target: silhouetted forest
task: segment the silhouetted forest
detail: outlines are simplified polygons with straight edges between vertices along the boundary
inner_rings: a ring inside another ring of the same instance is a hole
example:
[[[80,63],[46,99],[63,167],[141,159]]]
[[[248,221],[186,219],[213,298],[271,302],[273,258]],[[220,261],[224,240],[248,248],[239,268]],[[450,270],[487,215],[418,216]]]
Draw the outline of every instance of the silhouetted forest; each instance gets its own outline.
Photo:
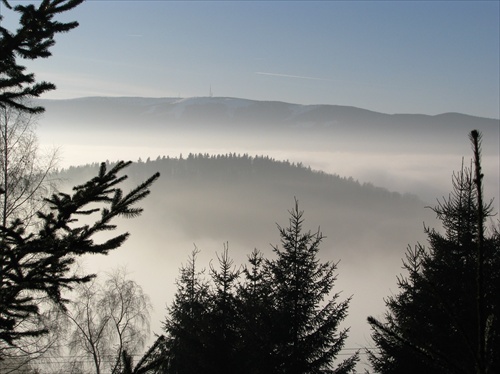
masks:
[[[347,315],[350,298],[341,301],[335,286],[337,275],[335,263],[320,260],[318,255],[323,238],[322,232],[307,230],[303,213],[296,202],[290,212],[289,225],[279,226],[280,245],[273,246],[274,259],[267,259],[257,249],[248,255],[248,262],[243,266],[237,266],[232,259],[227,244],[217,257],[218,264],[210,262],[208,280],[200,269],[196,259],[198,250],[193,251],[186,265],[181,268],[174,300],[169,304],[168,313],[164,324],[165,338],[165,352],[160,359],[163,372],[182,373],[301,373],[330,371],[334,369],[338,373],[351,373],[359,358],[357,352],[352,352],[351,357],[337,357],[347,338],[349,329],[339,327]]]
[[[347,297],[353,295],[345,322],[351,329],[346,345],[350,348],[364,346],[366,339],[366,313],[368,306],[377,313],[381,312],[386,291],[395,284],[394,273],[388,269],[399,269],[408,240],[425,241],[421,223],[434,224],[435,216],[417,196],[398,193],[350,178],[314,170],[303,164],[277,160],[267,156],[251,156],[247,154],[226,154],[210,155],[205,153],[143,159],[130,165],[127,171],[129,178],[125,183],[132,185],[153,171],[159,171],[161,176],[152,187],[152,195],[142,203],[146,213],[132,223],[127,220],[120,222],[120,229],[133,233],[121,252],[98,260],[94,267],[104,268],[118,264],[129,264],[137,279],[154,301],[153,327],[156,321],[164,320],[164,305],[174,299],[175,290],[174,283],[178,275],[178,267],[185,263],[194,244],[200,249],[199,260],[200,268],[207,268],[211,260],[216,261],[216,253],[220,253],[224,243],[228,243],[231,257],[238,266],[247,262],[247,257],[255,247],[267,258],[273,259],[272,246],[280,241],[275,224],[287,222],[288,210],[296,197],[307,217],[307,227],[314,230],[320,226],[325,238],[318,259],[338,263],[338,289]],[[67,187],[77,184],[95,175],[99,164],[90,164],[61,170],[58,175]],[[154,331],[160,332],[157,322]]]
[[[401,203],[409,204],[422,203],[417,196],[390,191],[384,188],[377,187],[370,183],[361,183],[351,177],[344,177],[315,170],[300,163],[276,160],[267,156],[252,156],[233,153],[215,155],[190,153],[186,157],[181,154],[178,158],[164,157],[159,157],[154,160],[139,160],[130,166],[128,175],[132,181],[140,179],[154,171],[161,171],[162,177],[157,184],[157,188],[171,188],[178,187],[184,189],[192,186],[204,191],[211,188],[244,189],[237,192],[240,197],[246,195],[246,189],[262,187],[271,191],[288,194],[289,190],[294,190],[299,196],[303,190],[316,195],[319,199],[342,194],[342,201],[352,207],[367,207],[374,205]],[[73,166],[59,171],[57,177],[72,183],[83,180],[94,173],[100,167],[98,163],[79,166]],[[113,162],[105,161],[112,166]]]
[[[208,237],[217,238],[220,243],[227,241],[245,244],[251,248],[259,244],[259,239],[273,238],[273,225],[282,215],[286,206],[296,197],[307,206],[309,215],[317,220],[317,224],[330,229],[338,242],[363,239],[376,241],[392,232],[392,237],[398,237],[409,230],[416,232],[424,217],[432,222],[432,216],[424,208],[426,204],[413,195],[404,195],[349,178],[313,170],[307,166],[286,161],[278,161],[266,156],[252,156],[232,153],[220,155],[196,154],[181,155],[177,158],[159,157],[154,160],[140,160],[130,166],[128,173],[131,185],[155,171],[161,172],[161,177],[153,188],[153,197],[144,203],[150,218],[148,224],[159,227],[171,224],[178,227],[193,241]],[[70,184],[79,183],[94,174],[99,165],[94,164],[67,168],[60,171],[58,177]],[[336,250],[339,257],[354,257],[371,253],[366,244],[356,245],[356,252],[351,252],[341,243]],[[392,246],[380,245],[377,252],[390,253]],[[359,234],[359,227],[369,228],[365,233]],[[379,239],[371,238],[378,232]],[[338,237],[337,231],[342,233],[342,238]],[[394,230],[391,224],[400,229]]]

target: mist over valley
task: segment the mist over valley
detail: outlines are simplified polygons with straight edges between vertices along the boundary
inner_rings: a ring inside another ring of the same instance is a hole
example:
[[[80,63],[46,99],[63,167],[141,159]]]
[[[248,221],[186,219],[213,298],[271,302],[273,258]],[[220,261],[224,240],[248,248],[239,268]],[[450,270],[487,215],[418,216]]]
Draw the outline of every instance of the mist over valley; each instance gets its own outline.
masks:
[[[292,208],[296,197],[305,215],[304,230],[320,230],[326,237],[320,251],[320,258],[338,263],[338,278],[335,288],[345,298],[354,295],[345,326],[352,326],[348,347],[360,347],[369,344],[369,336],[365,319],[368,312],[377,313],[383,311],[383,299],[395,285],[396,275],[407,245],[425,240],[422,221],[432,226],[435,222],[434,215],[419,198],[413,195],[402,195],[368,184],[361,184],[355,180],[312,170],[306,167],[262,157],[252,157],[245,155],[188,155],[182,158],[163,158],[132,164],[127,170],[129,188],[138,184],[156,171],[160,171],[161,177],[153,187],[151,195],[140,204],[145,209],[142,216],[132,221],[120,220],[118,226],[120,231],[129,231],[132,235],[123,247],[104,257],[91,257],[84,261],[84,266],[91,271],[107,271],[113,267],[124,266],[152,298],[154,304],[153,329],[158,334],[166,312],[165,306],[173,300],[178,270],[195,246],[201,250],[198,267],[207,269],[226,244],[237,268],[247,263],[247,257],[255,247],[271,258],[271,245],[279,245],[279,236],[276,224],[287,226],[289,217],[288,210]],[[58,174],[69,186],[85,181],[97,173],[98,164],[70,168]]]
[[[336,289],[345,298],[354,295],[346,322],[352,328],[347,347],[363,347],[371,344],[366,315],[381,316],[384,310],[383,298],[396,291],[396,277],[401,271],[401,261],[407,246],[426,241],[424,225],[439,228],[430,206],[451,191],[451,174],[470,159],[469,132],[475,128],[484,133],[483,160],[486,196],[498,199],[499,147],[499,120],[454,113],[433,116],[413,114],[383,114],[352,107],[325,105],[305,105],[226,98],[159,99],[95,97],[69,100],[39,100],[48,109],[40,121],[39,132],[42,145],[61,146],[62,168],[60,174],[67,188],[87,180],[97,172],[99,161],[136,160],[127,170],[130,186],[136,185],[158,170],[162,178],[152,187],[152,193],[142,204],[145,210],[142,216],[134,221],[120,220],[119,229],[130,231],[131,237],[124,247],[105,257],[87,259],[84,264],[90,269],[105,271],[117,266],[125,266],[151,297],[154,304],[153,331],[159,334],[166,311],[165,306],[172,301],[178,270],[195,245],[200,249],[199,266],[206,269],[227,242],[236,266],[246,263],[246,256],[256,247],[270,257],[272,244],[278,244],[279,238],[276,223],[285,226],[295,197],[305,214],[304,229],[320,230],[327,237],[319,253],[323,259],[339,262]]]
[[[121,1],[47,0],[42,2],[7,0],[0,1],[0,339],[0,373],[202,373],[206,374],[309,373],[500,373],[500,268],[500,38],[500,2],[218,1]]]
[[[139,160],[155,159],[159,156],[177,157],[191,153],[225,154],[233,152],[255,156],[264,155],[305,165],[317,170],[348,177],[403,193],[413,193],[430,202],[448,193],[451,172],[460,168],[462,156],[469,160],[468,133],[474,128],[484,133],[483,152],[487,194],[498,197],[500,123],[498,119],[485,118],[456,113],[447,113],[435,115],[409,114],[386,114],[353,107],[330,105],[306,105],[232,98],[207,97],[193,98],[90,97],[70,100],[38,100],[35,102],[46,107],[46,112],[40,120],[39,132],[42,145],[61,147],[62,166],[67,166],[121,159]]]

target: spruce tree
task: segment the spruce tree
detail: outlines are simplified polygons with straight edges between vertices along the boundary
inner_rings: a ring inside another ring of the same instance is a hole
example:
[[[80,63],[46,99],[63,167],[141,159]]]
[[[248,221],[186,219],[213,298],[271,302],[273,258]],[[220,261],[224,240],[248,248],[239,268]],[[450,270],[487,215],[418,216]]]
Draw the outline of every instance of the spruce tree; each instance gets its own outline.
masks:
[[[484,204],[480,184],[482,177],[480,170],[480,135],[476,132],[472,132],[476,174],[469,168],[462,166],[460,172],[453,174],[453,189],[448,198],[438,202],[434,210],[443,225],[443,232],[426,228],[429,244],[428,249],[421,244],[408,249],[404,263],[408,276],[398,278],[400,293],[386,299],[387,310],[384,322],[369,316],[368,320],[373,330],[372,336],[379,352],[371,355],[370,360],[375,370],[380,373],[500,373],[500,328],[498,319],[500,304],[500,238],[498,230],[494,229],[487,235],[484,228],[485,219],[491,215],[491,204]]]
[[[82,185],[76,186],[72,194],[61,193],[55,194],[47,200],[48,212],[38,212],[39,229],[28,231],[19,219],[12,221],[6,226],[0,225],[0,357],[4,344],[15,345],[17,341],[26,337],[35,337],[48,332],[35,323],[41,312],[40,305],[47,301],[64,308],[67,301],[63,296],[63,290],[72,288],[75,284],[89,282],[95,276],[91,274],[80,276],[72,273],[72,266],[78,257],[87,254],[106,254],[122,245],[130,234],[125,232],[101,241],[96,241],[96,236],[104,232],[109,232],[117,228],[113,223],[118,217],[133,218],[142,213],[142,209],[135,205],[149,194],[151,185],[159,176],[158,172],[126,194],[118,187],[128,176],[119,174],[131,162],[119,162],[108,171],[105,163],[100,166],[98,175]],[[78,217],[87,216],[91,220],[87,224],[79,223]]]
[[[42,93],[55,89],[54,83],[36,80],[34,73],[27,73],[25,67],[19,64],[18,59],[32,60],[40,58],[46,58],[51,56],[50,48],[55,44],[55,34],[67,32],[78,26],[78,22],[59,22],[53,18],[73,9],[85,0],[43,0],[36,6],[32,4],[11,6],[8,0],[1,0],[0,7],[4,7],[3,12],[6,10],[18,12],[20,27],[13,33],[0,25],[0,106],[5,108],[9,106],[32,113],[43,112],[44,107],[26,105],[25,98],[39,97]],[[0,21],[4,17],[0,13]]]
[[[273,326],[273,304],[271,301],[271,284],[268,274],[265,270],[265,259],[260,251],[256,249],[248,256],[248,264],[243,268],[242,273],[244,277],[243,283],[238,287],[239,312],[240,350],[244,353],[240,356],[243,361],[243,367],[241,373],[255,374],[272,372],[274,366],[272,360],[273,344],[272,346]]]
[[[329,262],[321,262],[317,256],[323,237],[321,233],[302,232],[303,215],[296,200],[295,209],[291,211],[290,226],[286,228],[279,227],[282,247],[273,247],[277,259],[267,261],[258,250],[254,250],[249,257],[249,264],[241,271],[235,268],[228,254],[227,246],[218,258],[219,268],[210,267],[211,287],[201,280],[195,268],[195,251],[186,267],[181,268],[181,277],[177,283],[178,289],[174,302],[169,309],[170,315],[165,323],[166,339],[163,368],[168,373],[229,373],[256,374],[279,373],[293,374],[326,373],[351,373],[358,359],[357,353],[335,365],[334,361],[343,347],[349,330],[338,327],[346,316],[350,299],[338,302],[339,294],[332,291],[336,277],[336,264]],[[245,276],[243,282],[238,284],[241,273]]]
[[[336,263],[322,262],[318,259],[319,246],[324,238],[319,229],[315,234],[310,231],[303,232],[303,212],[299,210],[297,199],[294,209],[290,210],[289,226],[284,228],[278,225],[281,241],[281,247],[274,245],[273,250],[277,258],[267,263],[272,288],[270,297],[273,304],[273,318],[272,337],[274,366],[272,373],[294,374],[319,373],[351,373],[358,359],[357,353],[335,366],[334,361],[342,348],[347,337],[348,329],[339,329],[339,325],[346,316],[350,299],[338,302],[339,294],[331,292],[336,278]]]
[[[237,283],[240,273],[234,266],[228,252],[228,247],[226,244],[222,253],[217,256],[219,265],[217,269],[210,263],[210,284],[201,279],[202,272],[197,271],[195,266],[198,249],[194,250],[186,266],[182,267],[174,302],[168,311],[169,315],[164,326],[166,334],[166,350],[163,367],[169,372],[174,373],[243,373],[245,369],[240,336],[241,330],[239,300],[237,293]]]
[[[228,244],[224,244],[223,252],[217,256],[219,265],[218,269],[210,264],[210,271],[213,287],[210,297],[207,330],[208,330],[206,352],[210,360],[210,364],[204,373],[223,374],[229,374],[242,371],[241,363],[240,338],[238,334],[239,319],[238,312],[238,307],[239,301],[236,296],[236,283],[239,278],[240,271],[234,267],[234,262],[229,256]]]
[[[164,329],[166,333],[165,344],[165,353],[162,366],[165,372],[177,374],[193,374],[205,372],[208,365],[206,358],[206,342],[208,313],[209,291],[208,283],[201,278],[203,271],[198,271],[196,267],[196,259],[199,251],[196,247],[192,252],[186,265],[180,268],[180,276],[176,283],[177,289],[172,305],[168,309],[168,316],[164,324]]]

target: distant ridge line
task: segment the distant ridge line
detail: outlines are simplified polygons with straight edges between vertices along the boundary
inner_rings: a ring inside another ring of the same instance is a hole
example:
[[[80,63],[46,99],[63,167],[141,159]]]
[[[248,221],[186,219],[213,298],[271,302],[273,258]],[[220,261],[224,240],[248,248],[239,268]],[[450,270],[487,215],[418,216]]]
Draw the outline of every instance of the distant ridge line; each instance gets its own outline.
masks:
[[[465,113],[455,112],[444,112],[436,114],[416,113],[405,113],[401,112],[389,113],[348,105],[330,104],[319,103],[317,104],[306,104],[294,103],[276,100],[260,100],[232,97],[216,96],[172,97],[153,97],[131,96],[84,96],[80,97],[55,99],[33,99],[34,102],[42,105],[46,102],[74,102],[93,101],[100,100],[109,102],[113,101],[117,102],[121,100],[132,101],[155,101],[153,102],[165,101],[172,104],[180,102],[199,102],[214,103],[231,100],[249,104],[272,104],[294,106],[298,106],[308,108],[319,108],[323,107],[348,109],[364,111],[371,113],[392,116],[408,115],[413,116],[421,116],[436,117],[452,115],[456,115],[500,121],[500,119],[491,117],[484,117]]]

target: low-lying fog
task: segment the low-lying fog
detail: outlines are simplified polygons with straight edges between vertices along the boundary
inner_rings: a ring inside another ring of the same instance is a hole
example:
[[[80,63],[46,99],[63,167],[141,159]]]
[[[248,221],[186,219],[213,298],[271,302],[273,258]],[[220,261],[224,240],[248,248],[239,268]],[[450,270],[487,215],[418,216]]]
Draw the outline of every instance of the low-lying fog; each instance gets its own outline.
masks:
[[[342,298],[353,296],[346,325],[352,327],[346,348],[370,346],[370,333],[366,320],[367,315],[382,317],[384,310],[384,297],[397,292],[396,277],[401,271],[401,260],[408,245],[426,241],[423,223],[436,227],[435,215],[427,207],[450,192],[452,172],[460,169],[463,157],[467,166],[472,155],[467,132],[475,128],[474,124],[466,131],[461,127],[447,137],[432,132],[406,136],[404,130],[394,134],[390,132],[363,131],[353,126],[337,137],[335,131],[324,133],[302,131],[299,136],[289,134],[286,128],[270,131],[244,129],[240,131],[180,130],[163,131],[141,128],[141,124],[110,125],[93,123],[85,128],[85,118],[78,118],[79,126],[58,124],[53,126],[48,112],[40,122],[39,135],[41,145],[60,147],[61,166],[66,167],[110,160],[154,161],[163,156],[188,158],[189,153],[214,155],[230,153],[269,156],[277,160],[287,160],[329,173],[382,187],[406,195],[396,197],[373,192],[368,203],[358,198],[354,191],[326,192],[304,182],[295,185],[293,181],[281,182],[269,175],[260,177],[258,187],[240,185],[230,180],[209,185],[197,184],[181,188],[162,183],[153,187],[151,196],[142,204],[146,210],[140,218],[121,222],[118,229],[130,231],[131,237],[124,247],[105,257],[85,259],[88,269],[105,271],[118,266],[126,266],[135,280],[142,285],[153,301],[152,331],[161,334],[161,322],[166,314],[166,305],[172,301],[179,267],[185,262],[195,243],[200,250],[199,267],[208,269],[209,262],[229,242],[230,253],[237,265],[244,263],[247,255],[256,247],[271,257],[270,243],[279,244],[276,222],[283,226],[288,223],[288,209],[292,208],[294,196],[298,198],[301,209],[305,211],[305,229],[316,230],[319,225],[326,238],[320,252],[326,260],[339,261],[336,290],[342,290]],[[483,163],[486,196],[499,200],[499,129],[484,134]],[[69,186],[78,182],[69,180]],[[155,167],[153,161],[147,168]]]
[[[378,145],[378,149],[363,149],[362,145],[367,139],[360,139],[361,146],[354,147],[342,146],[337,148],[333,143],[329,150],[325,147],[314,148],[314,144],[308,144],[301,148],[297,147],[286,149],[286,143],[279,139],[272,139],[277,143],[276,147],[261,145],[256,141],[253,145],[239,139],[221,137],[217,143],[191,136],[175,136],[151,140],[146,136],[134,136],[133,142],[122,137],[110,134],[105,137],[100,137],[98,144],[92,144],[92,138],[78,140],[81,137],[63,137],[45,134],[41,131],[40,141],[45,145],[58,146],[61,158],[60,167],[67,167],[95,162],[123,160],[145,161],[149,158],[154,161],[158,156],[178,157],[182,154],[185,158],[188,154],[208,153],[212,155],[230,153],[257,155],[267,155],[277,160],[287,160],[309,166],[313,169],[353,178],[363,183],[370,183],[397,192],[414,194],[427,201],[433,203],[435,199],[448,195],[452,171],[460,169],[463,157],[466,166],[470,165],[471,154],[467,132],[462,135],[462,143],[440,153],[437,149],[425,152],[425,144],[422,145],[423,150],[414,149],[414,143],[407,151],[403,149],[394,150],[392,144],[373,140]],[[499,162],[498,149],[488,149],[486,145],[483,149],[483,167],[485,174],[485,191],[488,196],[499,198]],[[402,139],[393,139],[398,145],[402,144]],[[494,134],[491,138],[495,139],[498,135]]]

